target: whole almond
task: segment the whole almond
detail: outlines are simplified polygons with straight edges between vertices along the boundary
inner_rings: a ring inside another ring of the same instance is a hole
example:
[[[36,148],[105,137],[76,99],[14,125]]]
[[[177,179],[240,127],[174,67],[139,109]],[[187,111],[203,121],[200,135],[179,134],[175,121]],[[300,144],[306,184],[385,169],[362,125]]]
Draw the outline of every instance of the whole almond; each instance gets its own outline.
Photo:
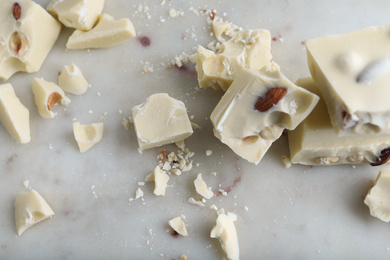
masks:
[[[287,89],[283,87],[276,87],[269,89],[263,96],[259,97],[254,107],[257,111],[261,112],[265,112],[267,111],[275,105],[286,95],[287,91]]]
[[[13,16],[15,19],[15,20],[19,20],[21,16],[21,8],[19,4],[20,3],[15,2],[13,6],[13,8],[12,12]]]

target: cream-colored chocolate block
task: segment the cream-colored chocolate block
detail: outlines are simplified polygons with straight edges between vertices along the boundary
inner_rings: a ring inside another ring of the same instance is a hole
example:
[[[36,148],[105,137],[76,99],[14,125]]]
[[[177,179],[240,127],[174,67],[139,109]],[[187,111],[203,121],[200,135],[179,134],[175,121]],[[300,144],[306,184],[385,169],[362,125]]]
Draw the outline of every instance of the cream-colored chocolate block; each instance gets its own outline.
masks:
[[[35,103],[37,107],[39,113],[42,117],[49,118],[53,118],[58,114],[50,110],[55,104],[59,103],[66,106],[70,103],[70,99],[66,98],[64,91],[58,86],[54,83],[46,81],[42,78],[35,78],[33,82],[32,89],[34,95]]]
[[[142,150],[177,142],[189,137],[193,132],[191,124],[184,103],[171,97],[165,93],[157,93],[159,94],[154,94],[147,98],[146,102],[136,106],[132,109],[132,113],[134,126],[138,140],[139,148]]]
[[[179,234],[183,236],[188,236],[188,234],[185,222],[183,221],[181,217],[176,217],[176,218],[169,220],[168,225]]]
[[[296,84],[320,96],[320,100],[317,105],[308,117],[294,130],[288,132],[291,162],[295,164],[316,165],[350,164],[365,163],[369,163],[376,165],[385,163],[390,155],[390,134],[378,135],[361,135],[353,133],[347,133],[343,136],[339,136],[332,126],[325,102],[319,89],[311,78],[302,78],[297,81]]]
[[[222,210],[219,214],[216,221],[216,225],[212,228],[210,236],[212,238],[217,238],[219,239],[226,254],[229,260],[239,260],[239,248],[237,232],[234,223],[237,219],[236,215],[230,212],[226,214]]]
[[[73,65],[65,66],[64,68],[61,72],[58,78],[58,85],[66,92],[76,95],[81,95],[85,93],[87,91],[88,87],[88,83],[80,69],[75,64],[71,64]]]
[[[390,25],[378,27],[371,27],[358,31],[336,35],[330,35],[306,41],[308,61],[311,74],[321,91],[327,105],[332,123],[339,135],[344,135],[346,131],[361,134],[379,134],[390,133],[390,103],[386,92],[390,92],[388,85],[390,78]]]
[[[390,222],[390,169],[385,169],[380,171],[378,175],[374,185],[369,191],[365,198],[364,203],[369,207],[370,213],[372,216],[377,218],[385,222]]]
[[[48,12],[57,17],[60,22],[66,26],[77,29],[87,31],[91,30],[98,20],[98,18],[102,11],[104,6],[104,0],[52,0],[46,8]]]
[[[200,46],[198,47],[197,56],[196,68],[198,76],[198,83],[201,88],[209,86],[217,89],[221,88],[226,91],[238,74],[243,68],[254,70],[259,70],[265,66],[272,66],[271,63],[272,56],[270,51],[271,49],[271,36],[269,30],[260,29],[258,30],[249,30],[239,31],[234,34],[232,38],[222,44],[220,51],[216,53]]]
[[[136,35],[134,27],[130,20],[126,18],[123,18],[119,20],[115,20],[110,16],[106,14],[100,15],[97,23],[95,27],[89,31],[76,30],[70,37],[66,45],[67,49],[76,49],[99,48],[104,48],[113,46],[119,44],[124,41],[135,36]]]
[[[210,118],[213,124],[215,136],[228,146],[238,155],[252,163],[258,164],[273,142],[280,137],[284,128],[293,129],[305,118],[309,115],[317,103],[319,98],[308,91],[297,86],[291,82],[279,71],[272,71],[265,69],[258,72],[243,69],[226,92],[212,113]]]
[[[103,123],[95,123],[86,125],[82,125],[78,122],[74,122],[76,123],[73,123],[73,130],[75,138],[76,141],[79,147],[81,153],[82,153],[88,150],[95,145],[101,141],[103,133]]]
[[[34,225],[54,215],[53,211],[43,197],[39,193],[34,190],[29,191],[31,192],[20,192],[16,200],[14,205],[15,209],[15,224],[17,233],[19,236],[29,228]]]
[[[39,5],[30,0],[10,1],[12,0],[2,0],[0,3],[0,80],[6,81],[15,73],[20,71],[30,73],[38,71],[57,39],[61,29],[61,24],[57,21]]]
[[[19,142],[23,144],[30,142],[30,130],[29,115],[29,111],[20,101],[18,97],[17,97],[11,84],[0,85],[0,120],[2,124],[13,137]]]
[[[159,166],[156,166],[154,170],[153,177],[153,179],[155,183],[155,187],[153,193],[157,196],[165,196],[165,193],[167,185],[169,180],[169,176],[166,172],[161,170]]]

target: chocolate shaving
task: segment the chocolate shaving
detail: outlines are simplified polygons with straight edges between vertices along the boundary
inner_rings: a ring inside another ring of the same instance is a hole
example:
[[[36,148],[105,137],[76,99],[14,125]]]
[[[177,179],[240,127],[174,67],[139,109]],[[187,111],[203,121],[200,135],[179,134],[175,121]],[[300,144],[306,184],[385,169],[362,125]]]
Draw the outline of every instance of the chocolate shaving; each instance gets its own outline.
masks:
[[[375,163],[372,163],[369,165],[374,166],[378,166],[382,165],[386,163],[390,160],[390,147],[386,148],[382,150],[380,155],[377,159]]]

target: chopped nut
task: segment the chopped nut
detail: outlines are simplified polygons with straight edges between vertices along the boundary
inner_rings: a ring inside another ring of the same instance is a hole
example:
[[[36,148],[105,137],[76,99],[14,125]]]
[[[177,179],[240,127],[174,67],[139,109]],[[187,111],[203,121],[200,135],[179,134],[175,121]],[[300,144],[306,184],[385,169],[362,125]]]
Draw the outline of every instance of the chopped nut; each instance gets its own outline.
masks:
[[[380,155],[377,159],[375,163],[372,163],[369,165],[374,166],[378,166],[382,165],[386,163],[390,160],[390,147],[382,150]]]
[[[252,135],[254,136],[247,136],[241,139],[242,142],[246,144],[250,144],[255,142],[257,141],[259,137],[256,135]]]
[[[15,32],[11,37],[10,42],[10,49],[13,51],[14,55],[21,56],[23,56],[28,49],[29,47],[29,42],[27,36],[24,34],[19,32]]]
[[[47,102],[47,106],[48,110],[51,110],[52,106],[62,99],[62,96],[57,92],[53,92],[48,98]]]
[[[167,161],[167,151],[165,149],[162,149],[158,150],[158,155],[160,160],[164,163]]]
[[[260,135],[263,139],[268,140],[276,140],[280,135],[282,129],[283,128],[277,125],[271,125],[263,129],[260,133]]]
[[[357,154],[358,155],[349,156],[346,158],[349,162],[356,163],[361,163],[364,159],[365,157],[363,155]]]
[[[337,163],[338,162],[340,158],[338,157],[318,157],[314,159],[317,164],[324,165],[329,165],[333,163]]]

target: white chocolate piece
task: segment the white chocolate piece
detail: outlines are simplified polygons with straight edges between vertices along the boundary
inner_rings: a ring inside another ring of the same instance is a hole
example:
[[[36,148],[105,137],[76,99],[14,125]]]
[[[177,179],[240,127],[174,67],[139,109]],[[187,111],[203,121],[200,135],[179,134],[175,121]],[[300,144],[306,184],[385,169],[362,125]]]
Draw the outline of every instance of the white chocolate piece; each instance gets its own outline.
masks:
[[[273,142],[280,137],[284,128],[293,129],[311,112],[318,101],[318,97],[308,91],[296,86],[278,71],[269,71],[265,69],[258,72],[243,69],[226,92],[212,113],[210,117],[214,127],[214,133],[216,137],[226,144],[238,155],[252,163],[258,164]],[[280,98],[275,100],[276,94],[271,94],[275,90],[284,94]]]
[[[47,7],[47,11],[53,15],[53,16],[58,17],[59,21],[67,27],[69,27],[81,30],[87,31],[91,30],[98,20],[98,18],[102,11],[104,6],[104,0],[52,0]]]
[[[67,49],[76,49],[99,48],[104,48],[113,46],[119,44],[124,41],[135,36],[136,35],[134,27],[130,20],[126,18],[123,18],[119,20],[115,20],[110,16],[106,14],[99,15],[98,24],[91,30],[86,32],[85,31],[77,30],[70,36],[66,45]]]
[[[168,224],[173,229],[179,234],[183,236],[188,236],[188,234],[185,223],[182,219],[181,217],[176,217],[176,218],[169,220]]]
[[[34,190],[29,191],[31,192],[20,192],[14,204],[15,208],[15,219],[16,231],[19,236],[29,228],[34,225],[54,215],[53,211],[44,199],[39,193]]]
[[[359,135],[352,133],[347,133],[343,136],[338,136],[331,123],[325,102],[322,97],[321,93],[314,82],[311,78],[302,78],[297,81],[296,84],[320,96],[320,100],[317,105],[308,117],[294,130],[288,132],[291,162],[295,164],[316,165],[351,164],[366,163],[374,163],[378,162],[382,151],[390,146],[390,134],[382,135]]]
[[[16,17],[13,13],[15,1],[7,0],[1,0],[0,5],[0,80],[6,81],[14,74],[19,71],[31,73],[38,71],[57,39],[61,29],[61,24],[57,21],[39,5],[30,0],[20,0],[16,2],[20,7],[20,18],[17,12]]]
[[[153,193],[157,196],[165,196],[165,193],[168,181],[169,181],[169,176],[163,170],[162,172],[159,166],[156,166],[154,170],[154,174],[153,174],[155,185],[154,191]]]
[[[103,133],[103,123],[95,123],[87,125],[82,125],[78,122],[74,122],[76,123],[73,123],[73,132],[81,153],[83,153],[101,141]]]
[[[35,78],[33,82],[32,89],[34,95],[35,103],[38,109],[39,114],[43,117],[48,118],[53,118],[58,114],[50,110],[52,106],[60,102],[61,105],[67,106],[70,102],[70,101],[65,95],[64,91],[58,86],[52,82],[48,82],[41,78]]]
[[[380,171],[378,175],[374,185],[369,191],[365,198],[364,203],[369,207],[371,216],[375,217],[385,222],[390,222],[390,169],[385,169]]]
[[[137,199],[142,198],[144,195],[144,193],[141,188],[138,188],[136,191],[135,196],[136,194],[135,199]]]
[[[327,105],[332,123],[339,135],[343,135],[347,132],[352,132],[360,134],[383,134],[390,133],[390,103],[388,99],[388,84],[390,80],[390,40],[390,25],[379,27],[371,27],[358,31],[336,35],[330,35],[306,41],[309,67],[312,77],[320,89]]]
[[[19,142],[23,144],[30,142],[30,135],[29,110],[23,105],[15,94],[14,90],[11,84],[0,85],[0,121],[10,134]]]
[[[152,94],[144,103],[134,107],[132,111],[134,126],[138,140],[139,148],[142,150],[177,142],[183,140],[191,135],[193,132],[191,124],[184,103],[171,97],[167,93]]]
[[[65,66],[58,78],[58,85],[66,92],[76,95],[81,95],[85,93],[87,91],[88,87],[88,83],[84,77],[80,69],[74,64],[73,64],[69,66]]]
[[[216,16],[212,23],[212,26],[215,38],[220,39],[221,36],[228,30],[232,27],[232,23],[226,22],[224,22],[222,18]]]
[[[271,66],[271,62],[272,56],[270,51],[271,49],[271,36],[269,30],[258,29],[260,30],[248,30],[236,32],[231,39],[223,43],[219,52],[215,53],[202,47],[198,47],[196,68],[198,75],[198,80],[200,88],[210,86],[216,89],[221,88],[226,91],[238,74],[243,68],[254,70],[259,70],[265,66]]]
[[[211,187],[207,187],[207,185],[203,180],[201,174],[199,173],[194,181],[194,185],[197,193],[204,197],[206,199],[211,199],[214,195],[215,194],[211,191]]]
[[[229,213],[225,214],[224,211],[219,211],[218,217],[216,221],[216,225],[212,228],[210,236],[212,238],[219,238],[223,248],[229,260],[239,260],[239,247],[237,234],[235,226],[233,222],[237,220],[237,216],[233,213]]]

